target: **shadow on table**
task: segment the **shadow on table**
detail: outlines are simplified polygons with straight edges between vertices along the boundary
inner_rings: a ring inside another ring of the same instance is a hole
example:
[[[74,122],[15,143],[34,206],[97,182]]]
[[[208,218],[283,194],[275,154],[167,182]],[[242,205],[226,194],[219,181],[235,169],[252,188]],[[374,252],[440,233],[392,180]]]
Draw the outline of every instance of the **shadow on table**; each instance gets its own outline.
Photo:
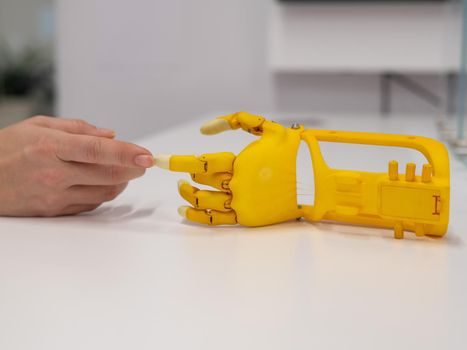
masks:
[[[184,220],[183,221],[165,222],[167,232],[176,233],[185,235],[218,236],[235,234],[235,235],[266,234],[285,234],[310,229],[310,234],[335,235],[341,235],[358,239],[385,239],[397,242],[413,242],[417,244],[446,245],[453,247],[463,247],[465,243],[460,235],[450,231],[443,238],[423,237],[417,237],[411,232],[406,232],[404,240],[395,240],[391,229],[384,229],[342,224],[334,222],[324,222],[312,223],[305,220],[290,221],[280,224],[262,227],[243,227],[238,225],[230,226],[209,226]],[[91,212],[65,218],[69,221],[75,219],[81,223],[85,222],[89,224],[121,224],[120,229],[126,229],[130,227],[135,230],[153,233],[162,233],[157,228],[156,223],[138,222],[132,221],[152,217],[159,206],[155,204],[148,207],[136,209],[131,205],[106,205]],[[127,222],[132,224],[129,226],[124,226]],[[59,217],[51,220],[61,220]]]
[[[415,242],[418,244],[430,244],[447,245],[455,247],[463,247],[465,244],[461,236],[451,231],[447,232],[444,237],[431,237],[427,236],[421,237],[416,237],[414,233],[406,231],[403,240],[395,240],[393,230],[352,225],[343,224],[332,222],[321,222],[315,224],[322,232],[327,231],[326,234],[333,234],[344,235],[361,239],[379,238],[401,242]]]
[[[107,206],[99,208],[91,212],[79,215],[79,217],[85,217],[93,221],[110,222],[118,222],[127,221],[144,218],[153,215],[156,209],[156,207],[136,209],[130,205],[119,205],[117,206]]]
[[[222,226],[213,227],[184,220],[181,225],[186,228],[186,232],[196,232],[203,229],[210,232],[215,231],[216,235],[223,234],[229,234],[233,231],[237,231],[236,234],[241,232],[248,234],[255,232],[255,234],[262,233],[268,234],[275,233],[283,234],[292,233],[297,229],[303,232],[303,229],[310,228],[310,233],[328,235],[343,235],[357,239],[385,239],[397,242],[415,242],[419,244],[446,245],[457,247],[461,247],[465,245],[462,237],[450,231],[443,237],[416,237],[413,232],[406,232],[403,240],[395,240],[393,230],[353,225],[343,224],[332,222],[321,222],[313,223],[303,220],[290,221],[275,225],[260,227]]]
[[[310,224],[302,220],[294,220],[273,225],[266,226],[252,227],[237,225],[212,226],[204,224],[198,223],[183,219],[180,226],[184,227],[186,232],[198,232],[203,231],[212,234],[220,235],[224,234],[227,235],[232,233],[239,234],[253,234],[251,233],[260,234],[279,234],[283,235],[288,233],[292,233],[296,230],[303,230],[303,227]]]
[[[180,226],[178,230],[187,233],[196,233],[202,231],[205,233],[218,235],[235,233],[236,234],[270,234],[282,234],[294,233],[295,230],[303,231],[309,229],[309,233],[315,235],[341,235],[349,238],[366,240],[373,239],[381,239],[390,240],[396,242],[414,242],[421,245],[427,244],[434,245],[447,245],[455,247],[463,247],[465,244],[460,236],[452,232],[448,232],[443,238],[433,237],[416,237],[414,233],[410,232],[406,232],[404,240],[395,240],[393,234],[393,230],[369,227],[342,224],[334,222],[324,222],[312,223],[305,220],[301,220],[291,221],[269,226],[259,227],[225,226],[219,226],[215,227],[191,222],[185,219]]]

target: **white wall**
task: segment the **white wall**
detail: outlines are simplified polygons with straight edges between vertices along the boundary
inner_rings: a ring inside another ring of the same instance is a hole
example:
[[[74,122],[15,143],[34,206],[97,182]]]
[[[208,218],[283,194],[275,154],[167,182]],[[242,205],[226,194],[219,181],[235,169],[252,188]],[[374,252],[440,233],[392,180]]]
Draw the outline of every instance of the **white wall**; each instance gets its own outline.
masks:
[[[60,103],[59,108],[62,115],[85,117],[102,125],[115,126],[123,136],[133,137],[152,132],[178,121],[203,115],[208,112],[243,109],[254,110],[268,108],[272,102],[270,78],[266,65],[266,44],[268,0],[198,0],[136,0],[132,1],[118,0],[60,0],[59,4],[58,41]]]
[[[314,113],[343,111],[377,113],[379,108],[379,85],[377,75],[368,75],[276,74],[268,68],[268,22],[273,0],[91,0],[58,0],[59,111],[62,116],[86,118],[100,125],[115,128],[123,138],[135,138],[155,131],[181,121],[214,113],[242,110],[248,110],[266,113],[273,111],[281,113],[309,112]],[[429,113],[436,112],[423,102],[396,90],[396,110]],[[429,87],[439,91],[441,83],[437,77],[422,77]]]

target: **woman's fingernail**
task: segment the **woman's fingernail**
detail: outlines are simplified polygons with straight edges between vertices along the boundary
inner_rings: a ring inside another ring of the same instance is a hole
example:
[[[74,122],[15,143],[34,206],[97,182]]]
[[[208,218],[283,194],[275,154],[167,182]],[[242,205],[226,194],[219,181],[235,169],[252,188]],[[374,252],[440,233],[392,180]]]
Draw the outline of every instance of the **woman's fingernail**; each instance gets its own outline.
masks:
[[[154,164],[153,157],[148,155],[139,155],[135,157],[134,162],[137,165],[141,167],[148,168],[152,167]]]

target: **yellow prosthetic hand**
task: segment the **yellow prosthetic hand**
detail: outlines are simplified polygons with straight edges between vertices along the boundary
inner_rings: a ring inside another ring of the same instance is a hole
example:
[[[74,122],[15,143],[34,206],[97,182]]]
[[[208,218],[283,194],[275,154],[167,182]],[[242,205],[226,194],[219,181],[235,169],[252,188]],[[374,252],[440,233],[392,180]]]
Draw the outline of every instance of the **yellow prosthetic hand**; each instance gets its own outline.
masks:
[[[215,187],[218,191],[201,190],[192,186],[187,181],[179,180],[179,193],[192,205],[179,208],[180,214],[189,220],[210,225],[240,224],[246,226],[264,226],[303,217],[310,221],[336,221],[345,223],[394,229],[395,238],[403,238],[405,229],[419,235],[443,236],[447,229],[449,218],[449,160],[446,148],[438,141],[422,137],[384,134],[305,129],[301,126],[286,128],[263,117],[241,112],[219,118],[205,124],[201,129],[202,134],[209,135],[240,128],[250,133],[260,136],[258,140],[250,144],[237,156],[229,152],[189,156],[156,156],[155,165],[173,171],[190,173],[194,182]],[[389,161],[388,173],[379,173],[333,169],[327,165],[320,151],[319,142],[333,142],[410,148],[421,152],[429,162],[424,165],[420,176],[415,174],[415,164],[408,163],[404,177],[399,174],[397,161]],[[302,139],[308,145],[313,161],[313,170],[315,178],[315,195],[314,206],[297,204],[296,162],[299,146]]]

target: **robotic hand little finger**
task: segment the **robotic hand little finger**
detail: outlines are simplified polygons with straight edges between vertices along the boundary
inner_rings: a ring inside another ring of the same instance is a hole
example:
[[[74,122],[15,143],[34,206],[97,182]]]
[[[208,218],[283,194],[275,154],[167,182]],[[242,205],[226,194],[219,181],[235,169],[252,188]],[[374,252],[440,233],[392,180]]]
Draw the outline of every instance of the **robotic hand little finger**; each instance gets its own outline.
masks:
[[[205,191],[192,186],[187,181],[179,180],[179,193],[192,205],[179,208],[180,214],[189,220],[210,225],[239,224],[246,226],[260,226],[278,223],[302,217],[312,221],[328,220],[360,225],[393,228],[396,238],[403,238],[404,230],[414,231],[417,236],[429,235],[442,236],[446,233],[449,217],[449,161],[446,149],[440,142],[428,138],[411,136],[305,129],[301,126],[286,128],[263,117],[241,112],[211,120],[201,128],[201,132],[208,135],[239,128],[261,137],[246,147],[238,156],[228,152],[190,156],[156,156],[155,161],[157,166],[174,171],[190,173],[193,181],[214,187],[220,191]],[[415,164],[408,163],[404,179],[399,175],[397,161],[390,161],[388,173],[378,173],[332,169],[324,162],[318,142],[335,142],[412,148],[421,152],[428,160],[420,176],[415,176]],[[307,143],[313,160],[313,170],[315,178],[315,204],[311,206],[297,203],[296,162],[299,145],[302,140]]]

